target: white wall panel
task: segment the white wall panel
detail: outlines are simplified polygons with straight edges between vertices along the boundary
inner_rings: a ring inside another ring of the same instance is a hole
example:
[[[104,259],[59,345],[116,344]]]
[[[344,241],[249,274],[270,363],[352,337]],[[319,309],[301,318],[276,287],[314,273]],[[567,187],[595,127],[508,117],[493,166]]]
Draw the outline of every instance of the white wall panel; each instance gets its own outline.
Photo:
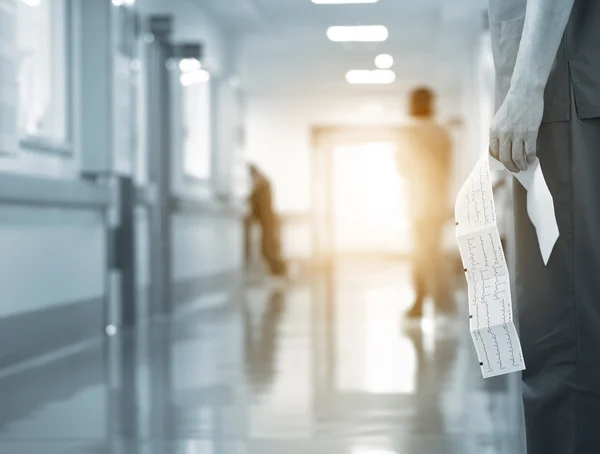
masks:
[[[54,305],[85,301],[101,297],[105,291],[106,245],[104,222],[100,213],[79,211],[0,206],[0,286],[2,293],[0,300],[0,317],[47,308]]]
[[[242,267],[243,235],[241,221],[234,218],[220,217],[210,217],[204,218],[181,215],[176,215],[173,220],[172,234],[173,238],[172,248],[173,272],[175,281],[183,280],[215,275],[221,273],[233,271]]]

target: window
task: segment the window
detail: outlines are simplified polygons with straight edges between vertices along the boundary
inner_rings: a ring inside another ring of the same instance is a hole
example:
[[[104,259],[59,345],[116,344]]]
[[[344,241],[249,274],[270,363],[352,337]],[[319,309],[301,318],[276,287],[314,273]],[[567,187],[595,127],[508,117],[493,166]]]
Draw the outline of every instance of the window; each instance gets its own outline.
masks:
[[[211,176],[211,89],[210,77],[207,72],[199,72],[182,73],[182,97],[184,137],[183,154],[183,166],[185,174],[195,179],[208,180]]]
[[[16,61],[14,53],[14,49],[16,42],[16,9],[13,1],[0,0],[0,155],[9,154],[13,154],[17,151],[16,125],[16,98],[15,94],[16,88]]]
[[[68,0],[18,0],[17,8],[18,110],[18,126],[21,139],[33,139],[60,146],[69,141],[67,85],[69,77],[68,64],[68,32],[69,28],[68,13]]]

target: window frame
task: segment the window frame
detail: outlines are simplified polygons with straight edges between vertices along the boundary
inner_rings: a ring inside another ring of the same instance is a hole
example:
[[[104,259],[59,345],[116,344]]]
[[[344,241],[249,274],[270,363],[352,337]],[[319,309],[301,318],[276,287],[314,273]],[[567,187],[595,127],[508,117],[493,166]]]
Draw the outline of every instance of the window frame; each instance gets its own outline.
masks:
[[[17,30],[17,15],[18,7],[16,2],[0,0],[0,21],[9,25],[0,31],[0,72],[0,117],[0,158],[15,156],[18,150],[18,135],[17,130],[18,116],[17,93],[17,68],[18,64],[16,52]],[[7,127],[3,121],[5,115],[11,118],[11,123],[6,122],[11,127]]]
[[[208,101],[207,109],[208,131],[209,137],[207,142],[208,154],[208,176],[202,177],[189,171],[186,167],[186,141],[182,139],[182,145],[181,168],[184,180],[189,183],[200,186],[211,186],[214,178],[215,168],[215,147],[216,143],[215,118],[216,86],[216,77],[211,71],[204,69],[210,74],[209,81],[202,83],[206,85]],[[185,113],[184,101],[186,87],[180,85],[182,124],[186,126],[184,121]]]
[[[73,122],[75,108],[74,103],[75,98],[74,91],[75,74],[77,61],[75,57],[76,46],[75,39],[75,25],[74,0],[64,0],[65,18],[65,59],[64,63],[65,67],[65,94],[66,98],[65,107],[65,140],[56,139],[42,135],[30,134],[22,133],[21,126],[17,121],[17,132],[19,148],[22,151],[47,153],[70,157],[74,155],[74,120]],[[20,100],[17,95],[17,101],[20,105]],[[17,40],[17,49],[19,44]]]

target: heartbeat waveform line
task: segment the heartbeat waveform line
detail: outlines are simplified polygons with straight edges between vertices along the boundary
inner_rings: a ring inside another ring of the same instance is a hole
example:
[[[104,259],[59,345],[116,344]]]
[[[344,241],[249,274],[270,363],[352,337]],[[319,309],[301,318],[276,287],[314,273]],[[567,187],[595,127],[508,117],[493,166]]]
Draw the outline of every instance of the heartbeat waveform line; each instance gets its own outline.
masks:
[[[462,196],[463,205],[466,209],[467,223],[468,227],[475,227],[487,224],[492,224],[496,219],[490,176],[489,167],[482,165],[478,165],[478,171],[473,172],[464,188]]]
[[[483,301],[485,306],[486,317],[487,321],[487,326],[490,327],[491,325],[491,320],[490,309],[489,304],[485,304],[485,301]]]
[[[505,290],[501,290],[499,286],[501,284],[497,278],[495,281],[495,286],[494,297],[495,301],[499,301],[501,304],[502,317],[505,324],[507,321],[507,313],[506,306],[504,298],[500,298],[499,295],[505,293]]]
[[[481,329],[480,305],[478,298],[477,288],[477,284],[476,284],[473,292],[474,294],[474,303],[476,315],[477,323],[477,329]]]
[[[514,348],[508,327],[506,324],[502,327],[504,328],[507,339],[507,344],[508,346],[512,364],[514,367],[518,367],[519,363],[517,362]]]
[[[482,331],[479,331],[478,335],[479,341],[480,339],[481,344],[486,360],[485,364],[487,365],[487,369],[489,373],[492,373],[493,371],[485,342],[483,338]]]
[[[493,331],[491,327],[489,328],[488,329],[488,334],[490,334],[493,339],[494,344],[496,348],[496,354],[498,359],[498,363],[500,370],[506,369],[502,362],[501,352],[500,347],[497,336]]]
[[[483,198],[484,217],[485,223],[491,223],[496,221],[493,199],[493,193],[490,193],[490,197],[488,197],[489,202],[485,204],[485,198]],[[480,180],[481,190],[487,192],[489,187],[491,189],[490,173],[487,165],[485,166],[480,166]],[[488,211],[491,216],[488,217]]]
[[[471,265],[471,269],[474,271],[478,271],[478,267],[480,264],[476,259],[476,254],[473,252],[477,250],[477,246],[473,245],[473,243],[474,239],[467,239],[467,243],[469,250],[470,257],[469,258]]]
[[[486,268],[489,268],[489,262],[487,252],[485,246],[485,242],[483,236],[480,236],[481,253],[482,253],[484,259],[484,263]]]

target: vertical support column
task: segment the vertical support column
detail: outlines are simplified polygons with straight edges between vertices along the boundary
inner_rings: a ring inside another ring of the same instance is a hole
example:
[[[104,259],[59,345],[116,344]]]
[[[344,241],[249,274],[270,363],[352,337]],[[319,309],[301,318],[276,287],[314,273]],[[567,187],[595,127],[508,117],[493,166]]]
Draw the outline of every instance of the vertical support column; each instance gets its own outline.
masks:
[[[172,270],[170,202],[171,198],[170,111],[170,94],[169,73],[167,65],[172,53],[171,37],[173,29],[173,18],[167,14],[149,17],[147,41],[147,90],[149,173],[149,178],[156,191],[155,203],[150,212],[150,247],[151,305],[153,314],[166,314],[170,313],[171,280]]]
[[[107,218],[109,268],[107,272],[107,303],[105,320],[113,332],[117,326],[133,327],[137,320],[135,260],[134,198],[131,174],[135,145],[132,117],[134,112],[133,64],[136,53],[134,44],[138,38],[137,13],[133,7],[125,5],[117,7],[110,2],[80,2],[81,17],[79,34],[81,38],[81,54],[79,59],[81,67],[81,160],[82,176],[110,186],[114,196]]]
[[[82,83],[81,98],[81,142],[82,150],[81,163],[82,173],[86,176],[108,175],[112,173],[113,167],[113,135],[114,77],[113,79],[115,49],[112,30],[113,26],[113,5],[109,2],[81,2],[81,25],[80,35],[82,40],[81,47],[81,79]]]
[[[132,178],[128,176],[117,177],[117,182],[119,197],[119,218],[120,222],[115,230],[116,264],[121,276],[120,288],[121,312],[121,322],[123,326],[130,327],[135,326],[137,318],[136,309],[136,277],[135,228],[135,189]]]

